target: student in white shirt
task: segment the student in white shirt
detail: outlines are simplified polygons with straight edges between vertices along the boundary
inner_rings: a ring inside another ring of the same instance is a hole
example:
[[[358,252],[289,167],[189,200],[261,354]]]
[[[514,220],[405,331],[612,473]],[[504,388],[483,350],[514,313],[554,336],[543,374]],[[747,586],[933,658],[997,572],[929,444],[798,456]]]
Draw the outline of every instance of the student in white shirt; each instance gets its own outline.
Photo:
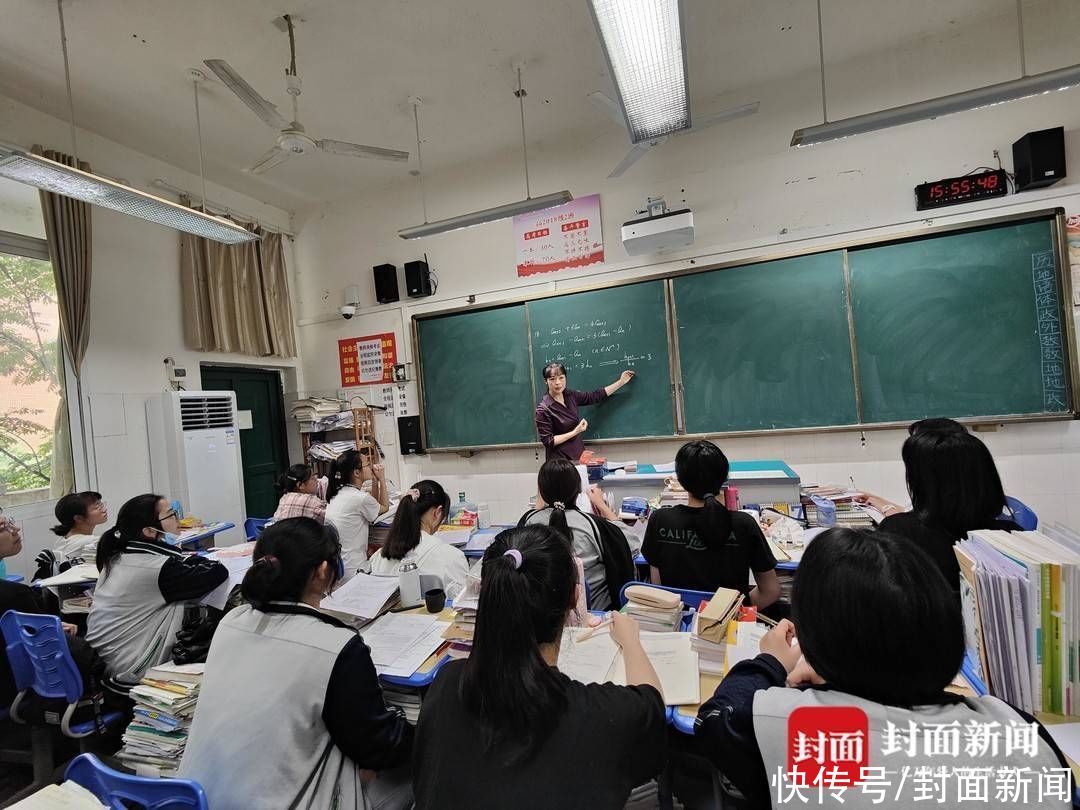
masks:
[[[388,511],[389,503],[382,464],[367,465],[362,455],[355,450],[347,450],[333,462],[327,494],[328,504],[325,515],[326,522],[334,526],[338,533],[341,543],[346,579],[350,578],[367,560],[368,539],[370,526],[380,515]],[[370,493],[363,491],[361,486],[370,480]]]
[[[397,575],[404,558],[416,560],[418,573],[439,576],[448,595],[451,599],[464,588],[468,569],[467,559],[461,550],[433,536],[446,517],[450,506],[450,498],[441,485],[432,480],[422,480],[414,485],[401,499],[385,545],[372,556],[370,562],[371,573],[379,575]]]
[[[99,538],[92,532],[95,528],[106,523],[109,518],[108,508],[100,493],[91,491],[66,495],[57,502],[54,513],[59,523],[52,528],[52,532],[60,537],[53,548],[58,562],[70,561],[76,558],[82,558],[89,561],[94,558]]]

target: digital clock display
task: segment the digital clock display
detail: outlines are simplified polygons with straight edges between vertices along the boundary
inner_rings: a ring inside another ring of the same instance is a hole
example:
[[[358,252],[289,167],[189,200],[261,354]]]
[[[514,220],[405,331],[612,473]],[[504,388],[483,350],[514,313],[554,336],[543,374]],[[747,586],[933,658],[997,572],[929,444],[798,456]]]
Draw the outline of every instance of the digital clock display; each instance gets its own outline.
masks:
[[[1002,196],[1008,193],[1007,176],[1005,170],[996,170],[921,184],[915,187],[917,210],[924,210],[954,204],[968,202],[991,197]]]

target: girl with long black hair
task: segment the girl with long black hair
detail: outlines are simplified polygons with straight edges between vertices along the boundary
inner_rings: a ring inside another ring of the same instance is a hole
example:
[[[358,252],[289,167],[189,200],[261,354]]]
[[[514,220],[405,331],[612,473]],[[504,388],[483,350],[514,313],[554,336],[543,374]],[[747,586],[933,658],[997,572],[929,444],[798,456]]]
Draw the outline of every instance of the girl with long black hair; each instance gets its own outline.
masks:
[[[688,504],[655,510],[650,517],[641,551],[650,565],[652,583],[710,592],[721,586],[747,594],[752,604],[763,608],[773,603],[780,595],[780,585],[775,570],[776,563],[759,525],[751,516],[739,511],[731,512],[724,505],[721,490],[729,474],[728,460],[718,446],[708,441],[694,441],[683,444],[676,456],[676,477],[688,494]],[[749,584],[751,571],[756,584],[752,589]]]
[[[550,526],[534,525],[502,531],[485,552],[473,649],[469,659],[446,664],[424,699],[413,756],[414,787],[418,810],[447,807],[538,809],[557,808],[622,809],[632,789],[658,774],[666,759],[665,711],[658,678],[642,647],[637,622],[625,614],[612,614],[611,636],[622,647],[628,686],[577,683],[558,671],[558,659],[564,624],[575,603],[576,573],[568,544],[561,534]]]
[[[346,579],[350,578],[368,559],[368,541],[370,526],[378,517],[389,510],[389,499],[382,464],[368,464],[366,460],[357,450],[347,450],[332,463],[327,496],[328,504],[325,515],[326,522],[332,524],[338,532],[342,545]],[[363,486],[370,481],[370,491],[366,491]]]

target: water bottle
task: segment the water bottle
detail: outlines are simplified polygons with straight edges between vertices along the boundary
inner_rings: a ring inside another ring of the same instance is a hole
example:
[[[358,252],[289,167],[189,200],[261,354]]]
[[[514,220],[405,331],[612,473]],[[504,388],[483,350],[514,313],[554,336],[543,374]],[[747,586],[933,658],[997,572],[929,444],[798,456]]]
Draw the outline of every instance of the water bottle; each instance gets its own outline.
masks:
[[[419,605],[422,600],[420,577],[415,559],[406,558],[402,563],[399,569],[399,581],[400,601],[402,606],[407,607]]]

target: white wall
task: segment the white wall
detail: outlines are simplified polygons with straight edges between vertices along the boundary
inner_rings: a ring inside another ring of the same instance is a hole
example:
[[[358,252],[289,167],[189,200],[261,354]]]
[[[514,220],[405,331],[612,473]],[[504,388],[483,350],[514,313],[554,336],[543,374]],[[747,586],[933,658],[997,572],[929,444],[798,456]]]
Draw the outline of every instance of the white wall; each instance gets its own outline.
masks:
[[[817,72],[708,100],[702,112],[760,99],[762,109],[754,116],[667,142],[617,181],[605,177],[629,148],[624,136],[599,115],[561,142],[530,142],[533,194],[568,188],[576,195],[601,192],[608,264],[529,280],[516,278],[511,223],[501,222],[411,243],[397,239],[396,230],[422,221],[419,188],[414,182],[376,190],[317,209],[304,220],[297,244],[297,293],[306,385],[311,392],[337,389],[336,340],[391,329],[409,354],[408,318],[417,312],[461,306],[470,293],[481,302],[581,286],[599,278],[612,279],[887,235],[941,223],[1058,205],[1080,212],[1080,90],[1066,91],[805,149],[788,148],[792,130],[822,120]],[[832,119],[1012,78],[1008,15],[988,24],[992,31],[968,30],[914,42],[870,62],[828,65]],[[902,431],[829,434],[728,439],[721,443],[732,458],[784,458],[808,481],[849,481],[901,501],[906,498],[899,455]],[[1010,425],[984,437],[996,455],[1009,492],[1029,503],[1045,519],[1080,524],[1080,423]],[[920,182],[961,174],[982,165],[995,165],[994,149],[1011,169],[1011,143],[1027,131],[1064,124],[1073,176],[1051,188],[920,216],[914,209],[912,188]],[[391,473],[405,484],[426,474],[493,506],[496,520],[516,519],[533,487],[538,454],[519,450],[481,453],[470,459],[441,455],[391,462]],[[475,164],[424,177],[430,220],[522,198],[519,154],[512,149]],[[698,240],[691,250],[630,260],[618,242],[619,225],[657,193],[674,206],[684,201],[694,209]],[[1033,72],[1073,63],[1076,50],[1064,30],[1076,31],[1078,3],[1045,2],[1034,6],[1028,28],[1043,35],[1029,38],[1028,65]],[[418,304],[375,306],[370,266],[418,259],[426,252],[439,278],[439,294]],[[678,442],[602,446],[606,456],[651,461],[671,460]],[[348,324],[335,315],[345,285],[359,283],[365,308]],[[462,384],[483,385],[483,369],[462,368]],[[426,121],[428,151],[438,148],[438,121]],[[382,438],[394,441],[389,422]]]
[[[93,208],[93,272],[90,309],[90,340],[82,371],[85,426],[90,452],[89,480],[77,483],[102,491],[114,514],[126,499],[151,489],[151,483],[144,403],[148,397],[167,389],[163,360],[168,355],[189,371],[189,390],[199,387],[199,363],[241,364],[283,369],[287,391],[299,387],[299,361],[193,351],[184,346],[181,313],[178,232],[102,208]],[[199,189],[198,178],[172,166],[86,132],[79,133],[79,158],[90,162],[94,170],[148,191],[153,180],[160,177],[187,189]],[[28,147],[35,143],[70,153],[70,130],[66,123],[0,96],[0,139]],[[52,502],[7,510],[24,522],[24,552],[7,563],[13,573],[27,573],[36,551],[51,544]],[[279,228],[289,228],[289,213],[208,183],[208,196]],[[26,210],[36,199],[36,192],[11,194],[7,205],[0,203],[0,229],[19,230],[35,219]]]

